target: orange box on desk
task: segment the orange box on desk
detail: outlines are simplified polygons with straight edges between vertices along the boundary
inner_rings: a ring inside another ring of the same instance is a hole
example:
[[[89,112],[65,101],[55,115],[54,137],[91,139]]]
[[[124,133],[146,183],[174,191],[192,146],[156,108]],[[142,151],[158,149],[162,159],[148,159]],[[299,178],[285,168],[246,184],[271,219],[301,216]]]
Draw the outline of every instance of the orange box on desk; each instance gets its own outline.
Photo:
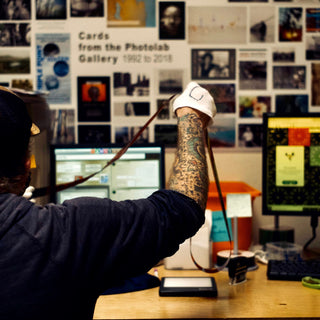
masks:
[[[260,191],[253,188],[247,184],[243,182],[220,182],[221,191],[223,198],[224,203],[226,210],[226,198],[227,194],[234,193],[234,194],[249,193],[253,201],[256,197],[261,195]],[[238,218],[238,248],[241,250],[248,250],[251,244],[251,240],[252,234],[251,230],[252,228],[252,218],[250,217],[248,218]],[[214,211],[222,211],[219,196],[215,182],[210,182],[208,194],[207,209]],[[222,242],[212,242],[212,260],[216,263],[216,256],[217,252],[231,248],[228,241],[224,241]]]

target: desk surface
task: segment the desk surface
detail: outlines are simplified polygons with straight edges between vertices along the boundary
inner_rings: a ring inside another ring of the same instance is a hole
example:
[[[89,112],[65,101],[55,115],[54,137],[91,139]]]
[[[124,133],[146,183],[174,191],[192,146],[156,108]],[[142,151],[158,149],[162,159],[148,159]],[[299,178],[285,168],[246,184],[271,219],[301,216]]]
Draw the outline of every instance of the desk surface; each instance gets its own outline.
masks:
[[[266,271],[266,266],[259,264],[258,270],[247,272],[247,281],[241,284],[230,286],[227,272],[223,271],[212,275],[216,278],[218,293],[218,298],[205,298],[159,297],[157,288],[136,292],[117,295],[102,296],[98,299],[93,319],[196,319],[213,318],[217,319],[254,318],[295,318],[299,317],[310,318],[320,317],[320,290],[305,288],[299,281],[277,281],[267,280]],[[162,266],[158,269],[160,277],[167,276],[209,276],[200,271],[186,271],[166,270]]]

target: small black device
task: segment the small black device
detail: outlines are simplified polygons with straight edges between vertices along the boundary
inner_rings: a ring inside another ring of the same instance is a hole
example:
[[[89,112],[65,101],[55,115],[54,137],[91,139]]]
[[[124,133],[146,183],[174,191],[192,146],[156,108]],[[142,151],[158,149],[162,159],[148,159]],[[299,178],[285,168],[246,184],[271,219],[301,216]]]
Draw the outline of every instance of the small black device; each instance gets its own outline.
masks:
[[[188,297],[217,297],[217,289],[214,277],[163,277],[160,284],[159,293],[160,296],[165,296]]]

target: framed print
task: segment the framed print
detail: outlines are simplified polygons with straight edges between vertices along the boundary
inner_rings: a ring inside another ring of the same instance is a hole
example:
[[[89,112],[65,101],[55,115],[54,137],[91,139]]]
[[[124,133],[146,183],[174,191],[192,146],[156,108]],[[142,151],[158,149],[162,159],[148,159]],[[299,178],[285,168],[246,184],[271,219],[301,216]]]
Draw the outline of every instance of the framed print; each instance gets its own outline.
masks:
[[[78,77],[78,122],[103,122],[110,121],[110,77]]]
[[[79,125],[78,128],[78,141],[80,144],[93,143],[110,143],[111,141],[111,129],[110,125]]]
[[[191,66],[193,79],[235,79],[235,49],[192,49]]]

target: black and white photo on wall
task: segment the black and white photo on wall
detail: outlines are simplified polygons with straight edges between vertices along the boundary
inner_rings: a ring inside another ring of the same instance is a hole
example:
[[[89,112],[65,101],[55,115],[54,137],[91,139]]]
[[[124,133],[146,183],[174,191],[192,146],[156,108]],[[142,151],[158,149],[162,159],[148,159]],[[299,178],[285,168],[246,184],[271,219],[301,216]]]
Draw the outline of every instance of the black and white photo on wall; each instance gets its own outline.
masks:
[[[91,77],[78,77],[78,122],[106,122],[110,121],[110,77]]]
[[[150,92],[150,77],[144,72],[137,72],[131,71],[133,72],[115,72],[113,75],[113,88],[115,96],[149,96]]]
[[[136,135],[141,129],[143,127],[139,126],[131,126],[127,127],[127,126],[118,127],[119,126],[115,127],[115,142],[121,144],[126,144],[133,139]],[[149,142],[149,129],[147,126],[135,141],[135,144],[145,144]]]
[[[0,26],[0,46],[5,47],[9,47],[7,46],[13,47],[17,46],[18,47],[24,46],[26,47],[30,47],[31,41],[31,24],[29,23],[1,23]]]
[[[263,90],[267,89],[267,61],[239,61],[239,76],[240,80],[239,82],[239,86],[241,90]]]
[[[231,79],[235,79],[235,49],[192,49],[191,56],[191,61],[192,79],[223,79],[227,80]]]
[[[276,89],[305,89],[306,87],[306,66],[298,66],[294,65],[296,66],[274,66],[273,69],[273,88]]]
[[[159,40],[181,40],[185,39],[185,2],[179,1],[159,1]]]
[[[124,102],[115,102],[113,108],[113,115],[116,117],[124,117],[143,116],[149,116],[150,114],[150,103],[148,102],[143,102],[128,101]]]

